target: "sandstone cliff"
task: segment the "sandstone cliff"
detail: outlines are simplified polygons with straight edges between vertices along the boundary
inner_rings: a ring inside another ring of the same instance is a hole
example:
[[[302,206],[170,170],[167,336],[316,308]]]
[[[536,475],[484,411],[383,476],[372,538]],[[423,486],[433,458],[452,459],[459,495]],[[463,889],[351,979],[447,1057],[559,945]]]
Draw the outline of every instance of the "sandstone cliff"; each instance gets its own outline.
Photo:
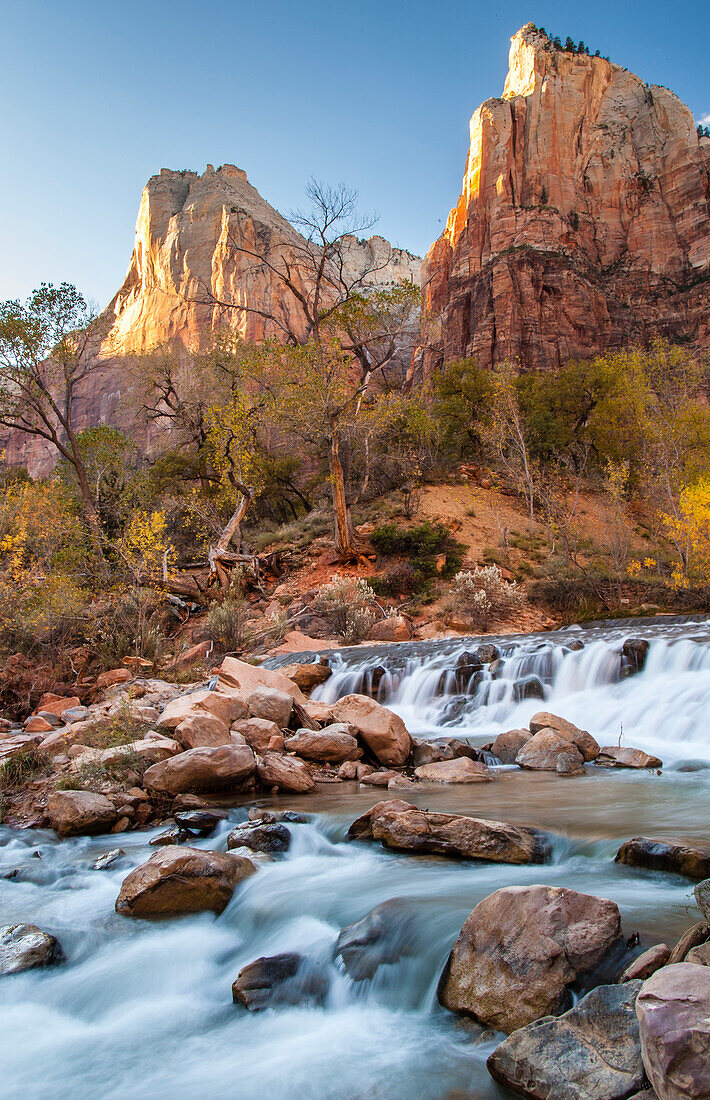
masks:
[[[241,169],[228,164],[216,169],[209,165],[204,173],[164,170],[150,179],[142,194],[136,226],[134,246],[126,278],[104,313],[107,335],[96,354],[96,365],[87,378],[75,402],[75,422],[78,428],[106,422],[129,431],[143,451],[153,442],[148,426],[138,422],[127,398],[129,356],[168,341],[178,340],[188,347],[198,347],[201,337],[217,326],[229,325],[250,342],[264,337],[267,323],[259,313],[217,306],[214,301],[240,304],[282,317],[297,331],[300,319],[296,301],[280,279],[247,253],[253,251],[292,260],[307,243],[298,231],[260,196]],[[345,240],[344,257],[348,271],[368,285],[387,285],[407,278],[419,283],[421,259],[392,246],[379,235],[364,240],[350,237]],[[7,463],[26,466],[35,477],[51,471],[57,457],[43,441],[14,432],[4,444]]]
[[[488,99],[473,114],[470,125],[470,146],[461,195],[440,239],[431,247],[423,266],[424,320],[420,361],[425,371],[447,359],[471,355],[486,367],[514,357],[526,368],[545,368],[659,334],[679,339],[699,348],[710,348],[710,139],[699,139],[691,112],[671,91],[646,83],[610,61],[555,49],[531,23],[512,37],[508,73],[502,98]]]

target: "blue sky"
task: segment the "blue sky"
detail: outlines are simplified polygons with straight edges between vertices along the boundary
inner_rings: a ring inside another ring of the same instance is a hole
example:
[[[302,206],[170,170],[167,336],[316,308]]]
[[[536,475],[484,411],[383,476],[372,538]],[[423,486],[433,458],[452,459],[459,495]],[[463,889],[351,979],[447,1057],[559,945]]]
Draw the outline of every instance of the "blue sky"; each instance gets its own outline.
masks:
[[[438,235],[458,194],[466,152],[469,116],[483,99],[502,93],[510,36],[530,19],[565,38],[569,33],[653,83],[669,86],[691,107],[697,119],[710,115],[710,4],[705,0],[687,2],[608,0],[577,6],[562,2],[451,0],[299,0],[212,0],[206,3],[159,0],[0,0],[0,218],[0,298],[24,296],[42,280],[71,281],[102,306],[120,285],[129,260],[140,193],[147,178],[163,167],[203,170],[206,164],[236,163],[267,199],[285,213],[300,205],[308,176],[332,183],[342,180],[359,190],[363,208],[380,213],[377,231],[399,245],[422,253]]]

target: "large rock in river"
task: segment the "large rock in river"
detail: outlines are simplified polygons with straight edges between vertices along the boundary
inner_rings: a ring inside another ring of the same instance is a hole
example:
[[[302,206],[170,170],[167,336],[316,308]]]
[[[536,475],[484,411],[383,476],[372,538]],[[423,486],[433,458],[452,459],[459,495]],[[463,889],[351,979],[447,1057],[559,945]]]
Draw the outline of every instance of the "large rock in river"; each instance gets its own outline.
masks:
[[[634,1090],[641,1088],[645,1081],[635,1004],[641,981],[634,981],[623,986],[603,985],[591,991],[571,1009],[560,1017],[545,1017],[515,1031],[488,1057],[487,1068],[495,1080],[517,1093],[539,1100],[623,1100]]]
[[[98,793],[79,790],[58,790],[51,793],[47,801],[47,812],[51,826],[63,837],[78,835],[91,835],[108,832],[117,820],[118,816],[115,806],[109,799]]]
[[[623,746],[607,746],[600,749],[599,754],[595,762],[599,766],[614,768],[649,769],[656,769],[662,767],[662,760],[657,757],[650,755],[639,749]]]
[[[235,855],[180,846],[171,846],[159,850],[143,864],[136,868],[124,879],[115,907],[117,912],[125,916],[148,917],[182,914],[210,910],[218,914],[224,910],[239,882],[255,872],[255,868],[249,859]]]
[[[513,729],[499,734],[493,742],[490,749],[491,753],[503,764],[512,765],[516,763],[517,755],[526,743],[531,740],[532,735],[528,729]]]
[[[240,1003],[251,1012],[262,1010],[279,1005],[322,1005],[328,992],[328,980],[324,968],[294,952],[270,957],[262,957],[242,968],[232,987],[234,1003]]]
[[[621,939],[620,911],[614,902],[563,888],[535,885],[506,887],[496,891],[476,906],[463,926],[440,981],[439,999],[446,1008],[474,1017],[489,1026],[509,1033],[545,1016],[565,1011],[570,999],[569,986],[580,977],[592,974]]]
[[[415,769],[415,775],[419,780],[428,782],[452,784],[462,784],[492,781],[494,777],[485,764],[466,757],[460,757],[454,759],[435,762],[422,765]]]
[[[422,923],[416,898],[392,898],[378,905],[362,918],[342,929],[337,939],[334,954],[341,959],[350,977],[356,981],[372,979],[380,965],[396,963],[400,958],[417,954],[423,945],[418,942]]]
[[[583,757],[575,746],[552,728],[546,728],[541,730],[523,745],[516,757],[516,763],[521,767],[528,770],[535,770],[556,771],[561,757],[579,770],[583,767]]]
[[[18,973],[26,970],[53,965],[62,961],[63,953],[60,944],[54,936],[33,925],[27,924],[17,924],[0,927],[0,975]]]
[[[258,779],[265,787],[274,788],[292,793],[308,793],[316,789],[316,784],[307,766],[304,762],[293,757],[283,756],[272,752],[268,752],[258,759],[257,770]]]
[[[666,841],[645,837],[635,837],[622,844],[615,857],[615,861],[629,865],[646,869],[680,874],[693,879],[699,880],[710,876],[710,846],[693,845],[671,840]]]
[[[706,1100],[710,1095],[710,967],[688,963],[664,966],[643,984],[636,1003],[636,1012],[639,1022],[643,1061],[648,1077],[660,1100]]]
[[[412,740],[401,718],[369,697],[357,694],[351,694],[340,699],[331,708],[336,721],[350,724],[356,728],[362,740],[380,763],[389,767],[397,767],[405,764],[413,748]]]
[[[146,788],[174,795],[181,793],[239,788],[256,770],[256,759],[252,750],[245,744],[232,743],[224,746],[194,748],[150,767],[144,774],[143,783]]]
[[[552,729],[570,743],[576,747],[586,762],[595,759],[600,750],[598,743],[588,732],[581,729],[567,720],[549,712],[538,712],[530,719],[529,728],[533,735],[545,729]]]
[[[368,813],[355,821],[349,831],[350,838],[379,840],[387,848],[425,854],[436,854],[471,860],[482,860],[515,864],[544,862],[550,855],[549,839],[539,830],[492,820],[421,810],[401,800],[379,802]]]
[[[364,753],[358,745],[353,727],[343,723],[334,723],[320,730],[298,729],[294,735],[287,738],[285,742],[285,749],[306,759],[322,763],[340,764],[347,760],[359,760]]]

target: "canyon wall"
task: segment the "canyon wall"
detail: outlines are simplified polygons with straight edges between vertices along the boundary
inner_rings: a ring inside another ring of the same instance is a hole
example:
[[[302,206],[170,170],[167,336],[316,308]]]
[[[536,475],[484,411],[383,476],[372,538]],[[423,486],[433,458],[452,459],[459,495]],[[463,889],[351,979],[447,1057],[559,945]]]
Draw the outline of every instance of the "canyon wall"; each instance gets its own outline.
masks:
[[[489,99],[476,110],[470,121],[470,145],[461,194],[440,239],[431,247],[423,266],[424,321],[417,365],[424,373],[450,359],[473,355],[484,368],[515,358],[524,369],[550,369],[568,360],[662,335],[701,349],[710,348],[710,139],[698,137],[691,111],[668,89],[649,84],[605,59],[556,49],[531,23],[512,37],[508,73],[502,98]]]

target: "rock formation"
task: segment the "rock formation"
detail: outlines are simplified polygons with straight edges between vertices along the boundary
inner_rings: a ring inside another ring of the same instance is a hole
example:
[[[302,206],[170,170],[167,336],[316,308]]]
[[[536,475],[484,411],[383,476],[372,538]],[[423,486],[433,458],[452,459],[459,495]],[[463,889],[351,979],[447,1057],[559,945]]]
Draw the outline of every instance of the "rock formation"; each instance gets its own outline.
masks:
[[[460,199],[449,216],[444,233],[428,252],[423,269],[425,319],[418,363],[426,371],[453,357],[475,356],[484,368],[514,357],[525,368],[547,368],[661,334],[702,349],[710,346],[710,138],[699,138],[691,111],[667,88],[647,84],[623,68],[604,59],[558,49],[530,23],[511,39],[509,70],[502,97],[487,100],[473,114],[470,125],[470,146]]]
[[[128,357],[165,342],[178,340],[188,347],[198,346],[201,337],[216,327],[230,326],[249,341],[261,340],[268,331],[266,319],[251,309],[283,317],[284,323],[298,330],[300,319],[295,299],[277,276],[248,253],[268,253],[292,261],[307,244],[302,234],[264,200],[249,182],[244,171],[230,164],[215,169],[210,164],[203,174],[165,169],[151,178],[143,191],[136,226],[134,247],[125,281],[103,314],[107,335],[96,352],[97,367],[88,374],[75,403],[75,424],[79,428],[106,422],[129,430],[141,449],[148,449],[152,440],[147,426],[136,425],[134,412],[122,407],[129,384]],[[379,235],[367,239],[346,238],[344,251],[349,275],[362,276],[364,285],[386,286],[407,278],[419,283],[421,259],[394,247]],[[57,461],[52,449],[40,440],[14,433],[6,443],[6,462],[27,467],[33,475],[46,474]],[[249,307],[249,311],[230,308],[234,304]]]

